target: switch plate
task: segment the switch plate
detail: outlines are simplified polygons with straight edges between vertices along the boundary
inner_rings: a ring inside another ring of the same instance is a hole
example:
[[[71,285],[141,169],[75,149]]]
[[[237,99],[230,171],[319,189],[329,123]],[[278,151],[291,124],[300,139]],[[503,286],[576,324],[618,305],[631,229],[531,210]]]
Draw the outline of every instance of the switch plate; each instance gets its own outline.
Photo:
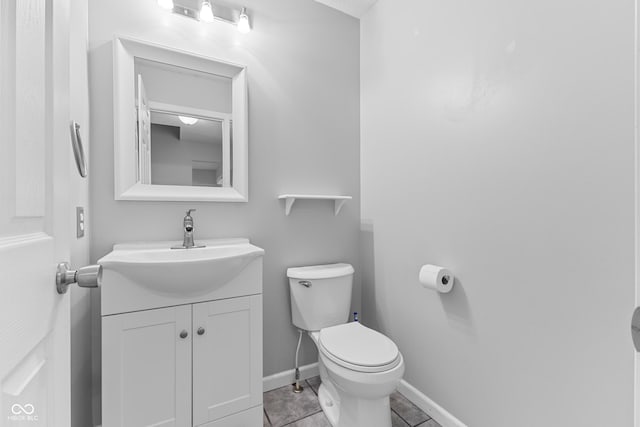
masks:
[[[84,237],[85,231],[85,219],[84,208],[82,207],[76,207],[76,234],[77,238],[81,238]]]

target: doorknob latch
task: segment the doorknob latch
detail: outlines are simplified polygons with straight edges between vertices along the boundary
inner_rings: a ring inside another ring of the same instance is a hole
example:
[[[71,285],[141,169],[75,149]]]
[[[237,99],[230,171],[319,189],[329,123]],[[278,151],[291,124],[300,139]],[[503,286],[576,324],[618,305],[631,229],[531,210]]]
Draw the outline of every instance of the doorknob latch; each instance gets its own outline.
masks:
[[[69,285],[76,283],[81,287],[88,288],[96,288],[100,287],[102,278],[102,265],[91,265],[83,267],[77,270],[70,270],[68,262],[58,263],[56,275],[56,286],[58,294],[63,294],[67,292]]]

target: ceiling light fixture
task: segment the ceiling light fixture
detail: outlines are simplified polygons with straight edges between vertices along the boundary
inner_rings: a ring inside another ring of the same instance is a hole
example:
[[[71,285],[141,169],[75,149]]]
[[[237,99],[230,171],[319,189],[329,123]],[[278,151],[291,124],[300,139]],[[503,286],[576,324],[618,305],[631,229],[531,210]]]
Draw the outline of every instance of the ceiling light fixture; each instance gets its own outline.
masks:
[[[185,124],[188,125],[193,125],[198,122],[198,119],[196,118],[185,116],[178,116],[180,121]]]
[[[221,21],[235,26],[239,32],[245,34],[251,31],[250,19],[245,7],[242,8],[239,14],[237,10],[229,9],[216,4],[216,11],[215,16],[211,0],[203,0],[199,9],[193,9],[180,4],[180,0],[175,5],[173,0],[156,0],[159,6],[181,16],[191,18],[198,21],[207,22]]]

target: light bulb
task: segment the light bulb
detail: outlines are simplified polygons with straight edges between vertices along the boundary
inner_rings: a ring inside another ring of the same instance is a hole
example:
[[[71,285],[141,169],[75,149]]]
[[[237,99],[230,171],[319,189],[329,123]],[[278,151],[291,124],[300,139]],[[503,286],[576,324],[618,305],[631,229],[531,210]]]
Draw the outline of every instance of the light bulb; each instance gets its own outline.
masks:
[[[163,9],[172,10],[174,6],[173,0],[157,0],[158,5]]]
[[[212,9],[211,4],[208,0],[204,0],[201,7],[200,12],[200,20],[206,22],[213,22],[214,18],[213,12]]]
[[[237,27],[239,32],[245,34],[250,32],[251,30],[248,14],[247,16],[246,12],[246,8],[243,7],[237,23]]]
[[[198,119],[196,118],[185,116],[178,116],[180,121],[185,124],[188,125],[192,125],[196,123],[197,123]]]

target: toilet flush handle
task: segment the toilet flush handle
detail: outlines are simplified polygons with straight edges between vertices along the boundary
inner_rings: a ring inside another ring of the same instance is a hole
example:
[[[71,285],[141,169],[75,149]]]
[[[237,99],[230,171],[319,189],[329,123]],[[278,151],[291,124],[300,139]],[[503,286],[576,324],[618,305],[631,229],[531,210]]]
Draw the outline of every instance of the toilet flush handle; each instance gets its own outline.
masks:
[[[302,280],[298,282],[299,284],[308,288],[312,286],[312,283],[310,281],[304,280]]]

